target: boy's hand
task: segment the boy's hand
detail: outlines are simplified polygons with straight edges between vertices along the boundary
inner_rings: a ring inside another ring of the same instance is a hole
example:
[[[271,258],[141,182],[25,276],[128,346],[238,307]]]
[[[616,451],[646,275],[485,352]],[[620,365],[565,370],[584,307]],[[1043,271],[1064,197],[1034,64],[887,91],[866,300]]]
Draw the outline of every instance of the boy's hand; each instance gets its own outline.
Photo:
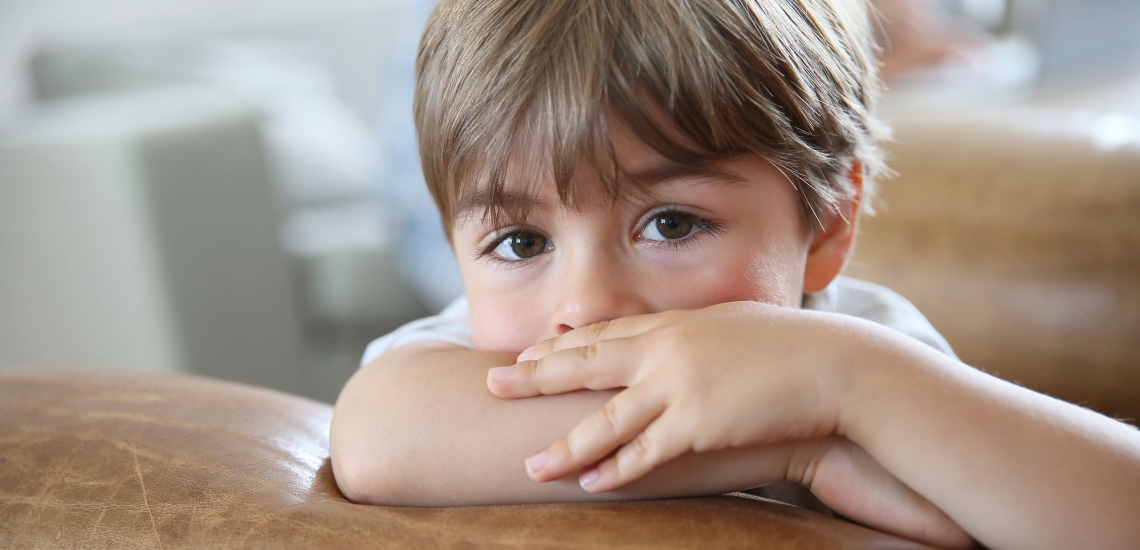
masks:
[[[841,318],[748,302],[733,302],[693,311],[675,311],[623,318],[584,327],[541,343],[521,355],[517,365],[490,370],[488,387],[498,397],[517,398],[587,389],[627,388],[576,427],[569,436],[527,460],[527,472],[538,482],[558,479],[602,461],[579,477],[582,485],[589,492],[609,491],[642,477],[652,469],[684,453],[822,437],[838,433],[846,389],[842,339],[853,332]]]
[[[526,460],[527,475],[538,481],[552,481],[594,465],[578,477],[583,488],[594,494],[623,486],[684,453],[803,440],[787,457],[787,479],[808,485],[823,502],[846,517],[895,534],[948,548],[970,548],[974,541],[951,518],[880,465],[858,445],[842,437],[848,375],[844,359],[859,349],[854,343],[872,336],[857,323],[844,317],[747,302],[733,302],[691,311],[674,311],[623,318],[579,328],[521,353],[517,365],[490,369],[487,386],[499,397],[519,398],[589,389],[627,388],[574,428],[567,437]]]

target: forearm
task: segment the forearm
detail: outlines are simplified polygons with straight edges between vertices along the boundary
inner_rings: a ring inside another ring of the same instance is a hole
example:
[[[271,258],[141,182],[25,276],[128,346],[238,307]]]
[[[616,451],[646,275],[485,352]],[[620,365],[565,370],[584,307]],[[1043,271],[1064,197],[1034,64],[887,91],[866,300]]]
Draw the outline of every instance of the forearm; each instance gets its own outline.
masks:
[[[783,479],[796,448],[789,444],[682,456],[639,481],[613,493],[589,494],[579,487],[574,476],[548,483],[538,483],[526,477],[523,460],[568,433],[576,424],[614,395],[615,391],[583,392],[514,400],[496,398],[485,388],[488,368],[513,363],[511,354],[468,351],[429,351],[410,347],[391,351],[353,377],[338,400],[330,438],[334,471],[343,492],[352,500],[380,504],[426,506],[598,500],[623,500],[723,493]]]
[[[853,376],[852,402],[844,406],[843,431],[896,476],[944,510],[983,544],[996,548],[1126,547],[1140,538],[1135,516],[1140,507],[1140,434],[1135,429],[1095,413],[999,380],[904,339],[871,334],[857,339],[861,343],[847,354]]]

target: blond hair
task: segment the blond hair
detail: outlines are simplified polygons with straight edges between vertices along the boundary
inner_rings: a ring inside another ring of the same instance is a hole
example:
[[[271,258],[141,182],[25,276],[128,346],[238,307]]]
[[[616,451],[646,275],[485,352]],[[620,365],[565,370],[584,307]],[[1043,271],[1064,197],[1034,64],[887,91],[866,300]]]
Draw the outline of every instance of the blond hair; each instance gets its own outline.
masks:
[[[614,113],[635,135],[667,159],[679,164],[704,164],[747,154],[760,154],[785,173],[798,191],[805,216],[817,228],[822,212],[833,211],[856,192],[847,174],[854,159],[862,162],[866,189],[885,168],[878,144],[886,132],[872,114],[880,91],[866,2],[846,0],[441,0],[430,16],[418,51],[414,117],[425,179],[450,235],[457,207],[474,190],[481,190],[483,212],[493,216],[512,211],[505,186],[508,165],[521,149],[537,151],[563,202],[572,202],[574,172],[584,160],[595,168],[612,198],[625,192],[608,131]]]

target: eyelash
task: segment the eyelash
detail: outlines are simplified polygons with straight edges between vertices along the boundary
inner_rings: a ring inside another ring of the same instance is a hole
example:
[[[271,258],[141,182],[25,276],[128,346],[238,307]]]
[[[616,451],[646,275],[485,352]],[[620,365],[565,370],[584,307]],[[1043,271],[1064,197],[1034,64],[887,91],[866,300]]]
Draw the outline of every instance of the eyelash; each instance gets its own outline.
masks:
[[[526,228],[508,228],[508,230],[501,232],[496,238],[483,248],[475,255],[476,259],[485,259],[497,266],[509,269],[520,267],[528,263],[534,258],[519,260],[509,260],[497,257],[493,255],[495,249],[506,239],[512,236],[529,232]]]
[[[717,236],[723,233],[725,229],[723,225],[675,208],[670,208],[656,212],[642,219],[643,223],[638,226],[643,229],[650,222],[660,217],[671,215],[687,216],[693,218],[697,230],[685,237],[679,239],[660,241],[645,241],[651,246],[660,248],[665,247],[674,250],[681,250],[686,248],[701,235]],[[476,254],[476,259],[485,259],[497,265],[511,269],[525,265],[537,257],[520,260],[508,260],[494,256],[493,252],[505,239],[517,234],[529,232],[524,228],[512,228],[501,233],[492,241]],[[638,235],[642,234],[640,229]]]
[[[658,247],[667,247],[673,250],[681,250],[686,248],[703,235],[718,236],[725,231],[723,224],[711,221],[699,216],[674,208],[669,208],[652,213],[643,219],[643,223],[639,226],[643,230],[649,223],[658,218],[671,215],[685,216],[692,218],[696,230],[686,236],[679,239],[660,241],[646,240],[649,246]],[[640,229],[638,234],[640,237]]]

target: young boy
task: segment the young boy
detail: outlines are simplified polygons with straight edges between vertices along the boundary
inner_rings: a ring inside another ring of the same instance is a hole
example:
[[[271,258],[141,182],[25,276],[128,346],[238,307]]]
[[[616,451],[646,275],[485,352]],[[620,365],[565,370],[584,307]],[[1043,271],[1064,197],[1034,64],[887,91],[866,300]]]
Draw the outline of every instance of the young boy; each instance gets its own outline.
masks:
[[[1129,426],[988,376],[957,361],[943,340],[908,302],[884,289],[839,277],[853,247],[857,220],[883,167],[878,145],[883,133],[872,113],[878,92],[867,14],[861,2],[827,0],[443,0],[432,13],[420,47],[415,112],[425,176],[461,267],[467,296],[436,317],[417,321],[374,343],[337,403],[330,439],[334,472],[345,496],[363,503],[428,506],[644,498],[724,493],[783,481],[799,482],[843,517],[900,535],[943,546],[968,546],[975,540],[993,548],[1125,548],[1140,540],[1140,435]]]

